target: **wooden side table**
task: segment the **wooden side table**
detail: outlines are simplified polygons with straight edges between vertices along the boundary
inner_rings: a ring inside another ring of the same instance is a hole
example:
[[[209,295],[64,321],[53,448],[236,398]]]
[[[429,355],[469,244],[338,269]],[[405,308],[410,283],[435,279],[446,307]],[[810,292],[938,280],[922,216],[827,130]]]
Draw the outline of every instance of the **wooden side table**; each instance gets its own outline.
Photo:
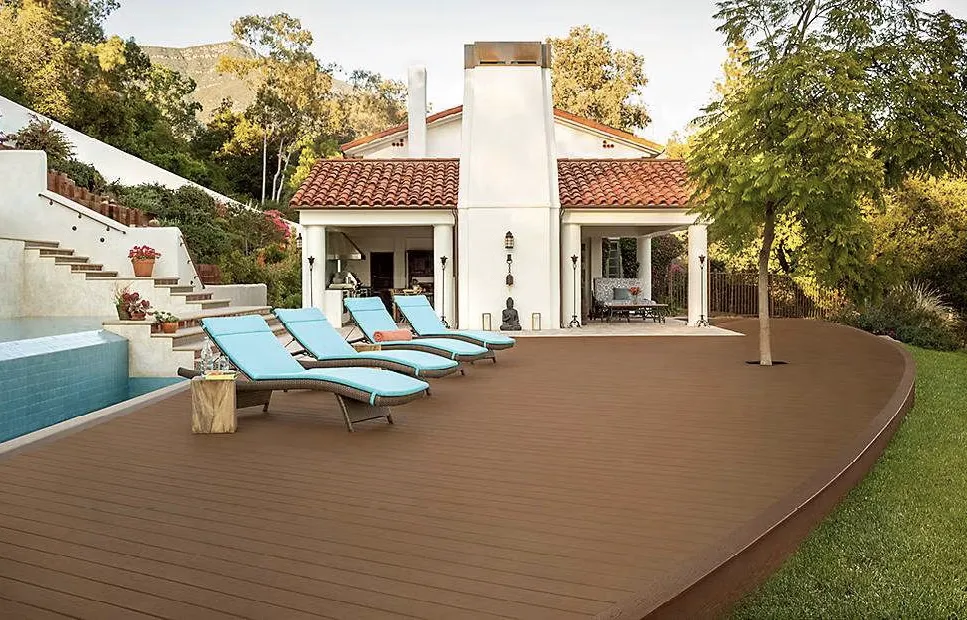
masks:
[[[358,352],[377,351],[381,351],[381,345],[377,343],[364,343],[361,342],[357,343],[353,343],[352,345],[354,349]]]
[[[234,378],[228,379],[209,379],[203,376],[191,378],[192,406],[193,410],[192,421],[192,432],[205,434],[218,433],[234,433],[237,427],[236,412],[236,387]]]

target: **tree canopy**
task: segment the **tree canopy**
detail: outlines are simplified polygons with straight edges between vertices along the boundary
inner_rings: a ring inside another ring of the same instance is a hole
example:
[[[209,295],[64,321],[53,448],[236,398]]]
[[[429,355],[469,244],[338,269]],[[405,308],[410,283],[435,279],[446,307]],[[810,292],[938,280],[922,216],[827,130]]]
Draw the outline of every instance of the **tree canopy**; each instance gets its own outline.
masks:
[[[803,247],[821,280],[857,290],[867,286],[877,267],[872,262],[872,239],[862,210],[868,205],[882,205],[884,192],[911,175],[963,170],[967,147],[967,26],[945,13],[922,12],[919,0],[725,0],[718,2],[720,27],[730,46],[750,41],[746,76],[722,90],[699,121],[700,130],[687,158],[700,212],[712,221],[718,237],[736,247],[760,242],[760,352],[762,364],[771,364],[768,312],[768,266],[778,219],[784,219],[801,230]]]
[[[552,46],[552,88],[554,105],[568,112],[596,120],[604,124],[630,132],[644,128],[651,120],[641,100],[642,91],[647,82],[644,70],[644,59],[631,50],[615,50],[605,34],[585,25],[572,28],[567,37],[547,39]]]

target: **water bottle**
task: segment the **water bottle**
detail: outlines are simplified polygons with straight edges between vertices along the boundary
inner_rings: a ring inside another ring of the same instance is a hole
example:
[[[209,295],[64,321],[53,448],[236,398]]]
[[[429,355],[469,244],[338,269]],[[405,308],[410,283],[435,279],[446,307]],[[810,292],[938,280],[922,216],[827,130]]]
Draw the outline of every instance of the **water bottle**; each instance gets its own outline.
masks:
[[[214,369],[214,356],[211,342],[207,337],[204,342],[200,357],[201,367],[201,371],[204,372]]]

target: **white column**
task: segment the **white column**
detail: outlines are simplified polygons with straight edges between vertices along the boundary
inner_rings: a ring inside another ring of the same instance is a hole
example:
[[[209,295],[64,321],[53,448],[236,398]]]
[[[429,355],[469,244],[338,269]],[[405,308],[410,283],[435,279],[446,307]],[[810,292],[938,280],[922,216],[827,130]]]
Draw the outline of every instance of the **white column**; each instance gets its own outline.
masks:
[[[304,273],[303,306],[320,308],[325,312],[324,292],[326,287],[325,275],[326,259],[326,226],[309,225],[304,227],[303,255],[304,259],[303,266]]]
[[[561,317],[561,325],[567,325],[572,319],[572,315],[577,315],[580,321],[581,296],[580,274],[575,275],[572,256],[578,256],[577,269],[580,270],[581,260],[581,226],[576,224],[564,224],[562,230],[561,267],[561,279],[562,285],[561,289],[563,313]]]
[[[454,313],[455,285],[454,276],[455,262],[453,252],[453,224],[438,224],[433,226],[434,295],[434,309],[438,315],[446,318],[447,323],[452,326],[456,325]],[[441,257],[447,257],[446,269],[442,268]]]
[[[652,245],[650,237],[637,237],[637,260],[639,264],[638,271],[638,277],[642,282],[642,294],[645,299],[653,299],[652,294],[652,268],[651,253]]]
[[[708,320],[708,297],[706,283],[702,275],[699,256],[706,256],[705,270],[708,266],[707,261],[708,252],[707,235],[707,226],[703,224],[696,224],[688,227],[688,324],[693,325],[697,324],[702,314]],[[704,299],[704,308],[702,303]]]

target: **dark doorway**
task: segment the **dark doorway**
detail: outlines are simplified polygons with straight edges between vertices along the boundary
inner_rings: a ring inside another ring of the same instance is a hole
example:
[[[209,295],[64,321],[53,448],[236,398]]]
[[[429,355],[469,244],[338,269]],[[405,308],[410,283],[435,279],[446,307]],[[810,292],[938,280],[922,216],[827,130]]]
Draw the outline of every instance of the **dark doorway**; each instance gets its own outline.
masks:
[[[374,294],[382,298],[387,307],[391,307],[392,295],[391,291],[394,287],[394,252],[372,252],[370,255],[370,280],[372,289]]]

